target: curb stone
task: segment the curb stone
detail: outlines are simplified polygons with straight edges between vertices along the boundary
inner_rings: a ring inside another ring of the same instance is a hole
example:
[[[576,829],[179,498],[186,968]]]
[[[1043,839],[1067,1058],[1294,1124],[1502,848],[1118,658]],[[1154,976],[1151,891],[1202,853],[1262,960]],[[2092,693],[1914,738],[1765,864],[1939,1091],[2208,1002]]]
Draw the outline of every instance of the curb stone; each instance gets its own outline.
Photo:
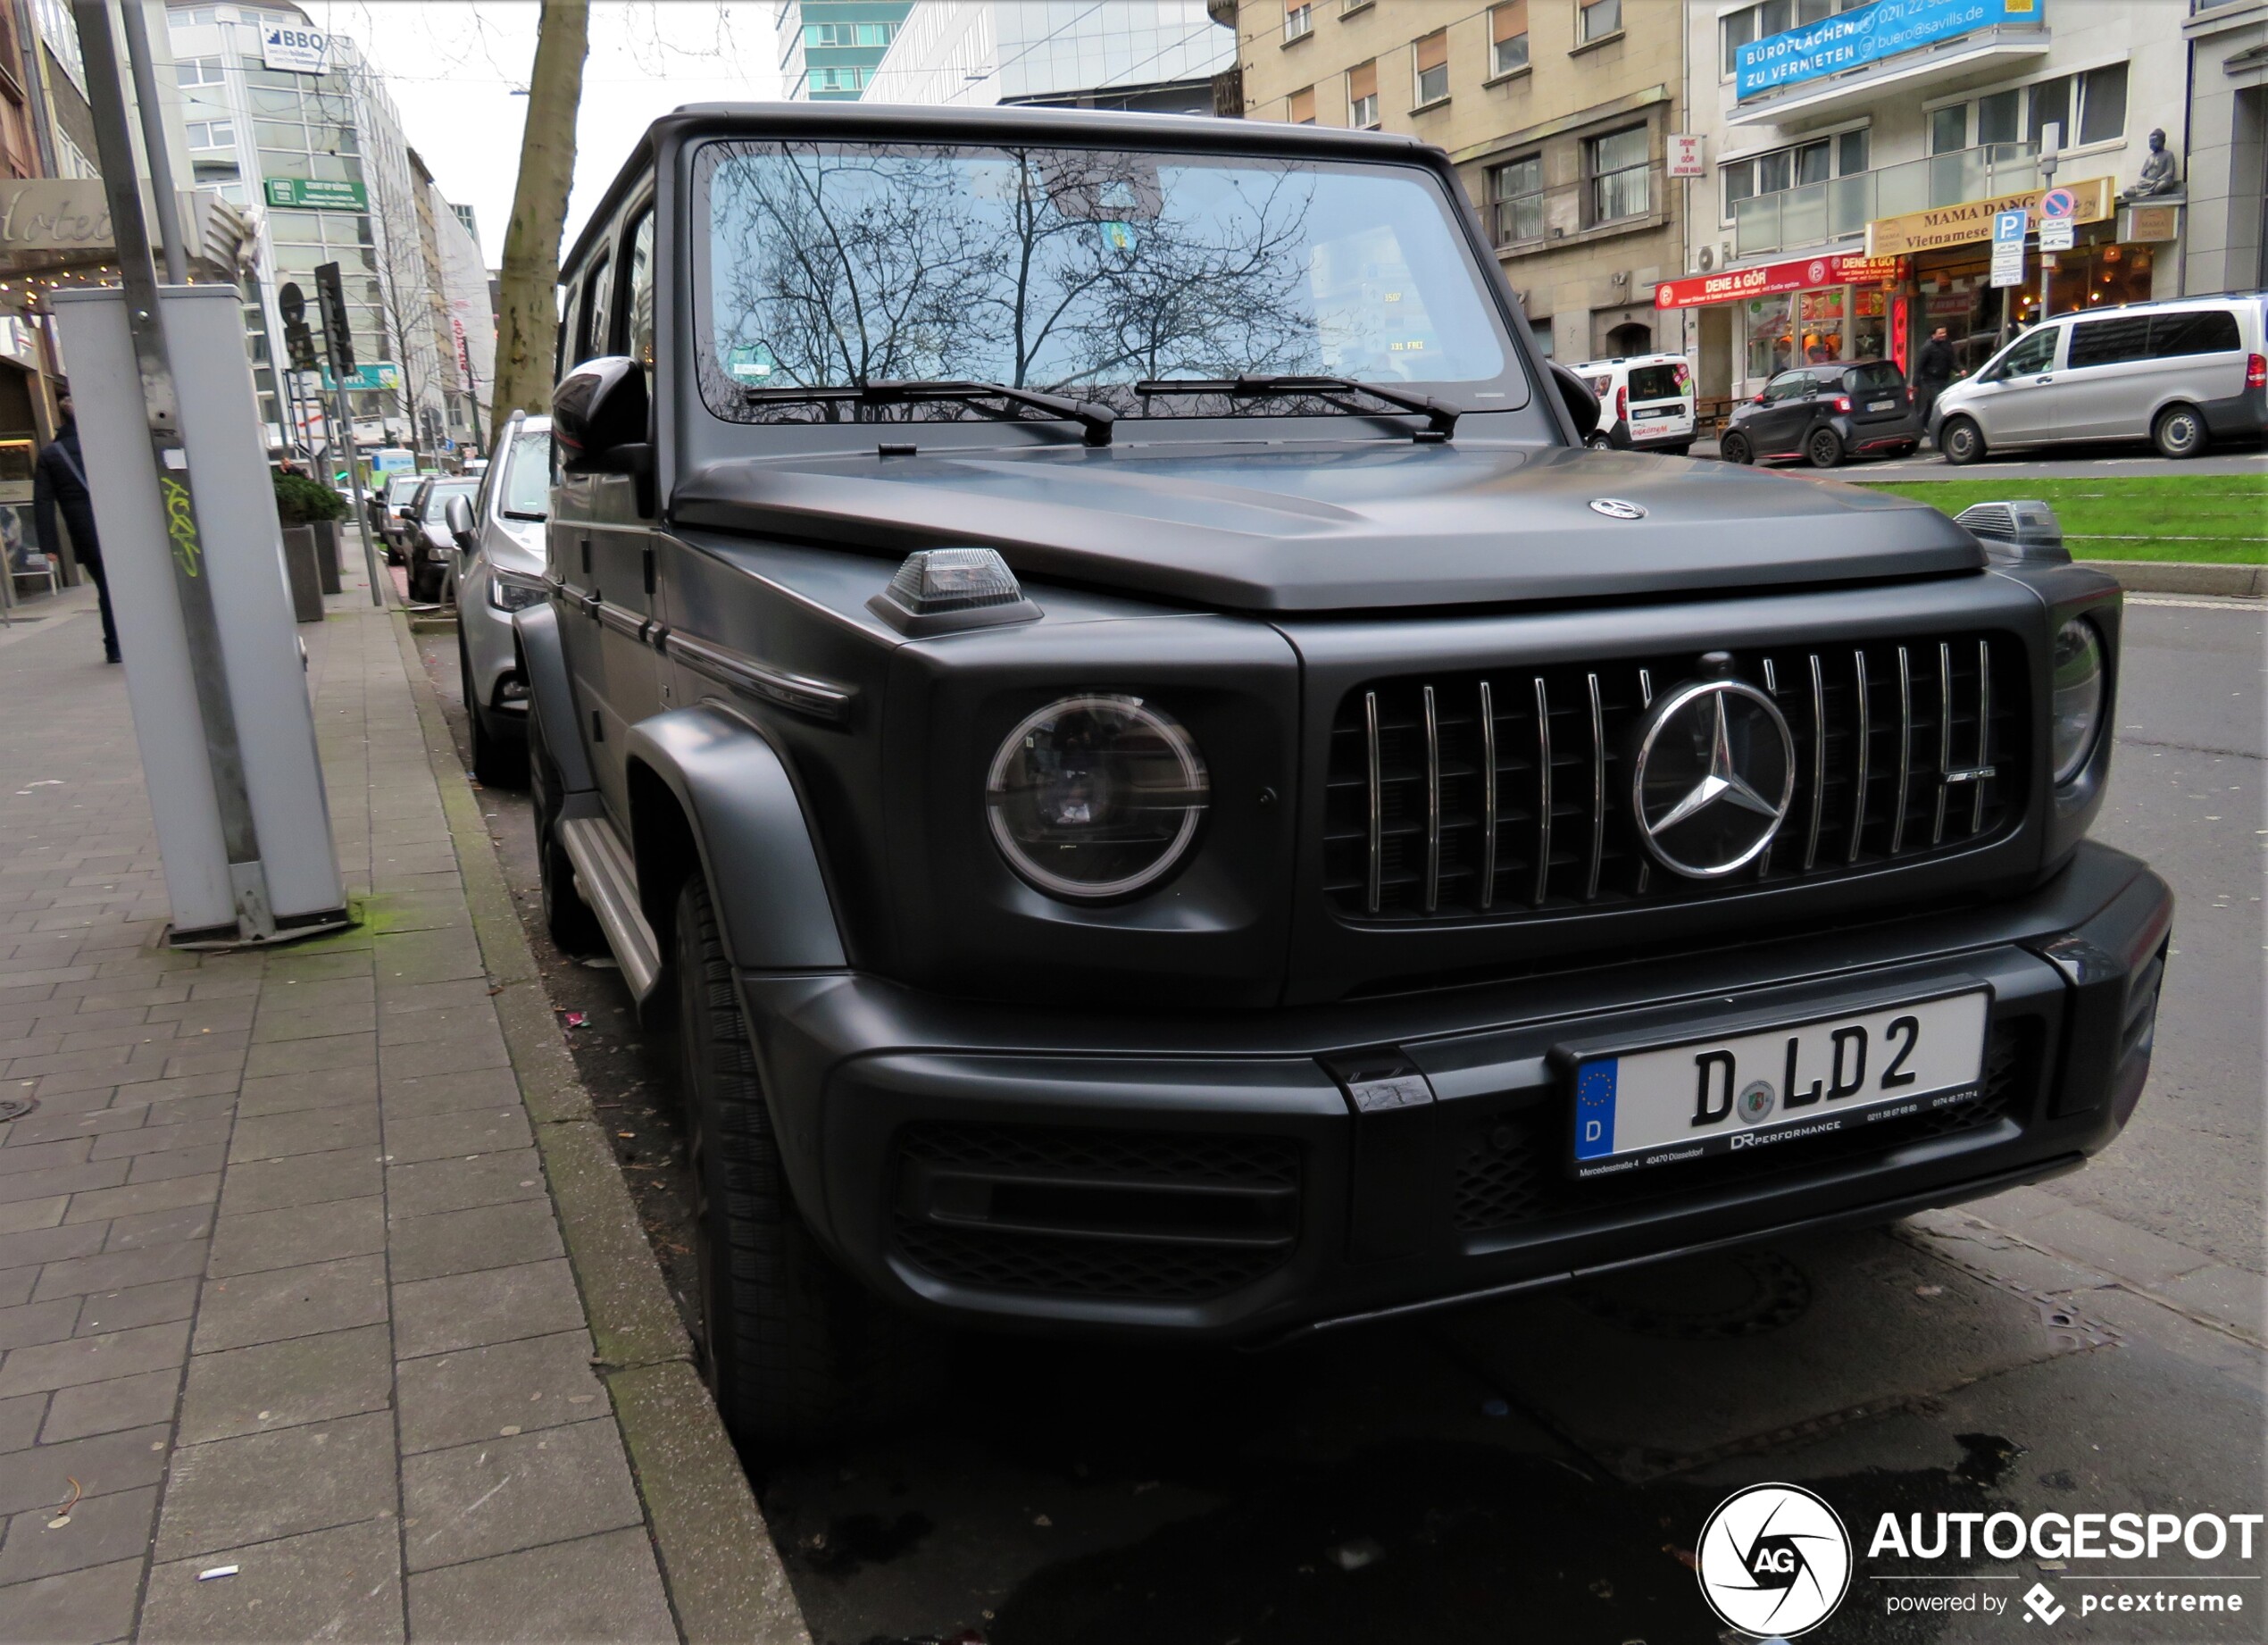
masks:
[[[2121,561],[2078,561],[2079,564],[2114,577],[2129,592],[2200,595],[2257,599],[2268,594],[2268,564]]]
[[[776,1547],[729,1439],[692,1363],[692,1347],[555,1022],[481,813],[413,640],[409,618],[396,606],[389,613],[457,856],[475,931],[512,1065],[528,1112],[595,1344],[595,1367],[609,1391],[680,1632],[690,1645],[730,1641],[740,1645],[810,1645],[810,1639]]]

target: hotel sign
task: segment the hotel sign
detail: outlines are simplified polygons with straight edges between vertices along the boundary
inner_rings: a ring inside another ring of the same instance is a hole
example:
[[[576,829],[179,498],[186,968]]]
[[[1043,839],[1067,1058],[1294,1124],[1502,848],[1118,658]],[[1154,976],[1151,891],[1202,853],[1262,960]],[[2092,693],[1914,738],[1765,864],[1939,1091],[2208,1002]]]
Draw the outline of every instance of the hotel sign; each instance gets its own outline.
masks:
[[[1896,256],[1991,239],[1995,217],[2001,213],[2025,211],[2034,230],[2041,220],[2040,205],[2047,189],[2034,189],[1930,209],[1871,221],[1867,227],[1867,250],[1872,256]],[[2114,207],[2114,179],[2103,177],[2059,186],[2075,196],[2076,207],[2069,220],[2078,224],[2109,219]]]
[[[0,253],[26,252],[108,251],[114,246],[110,212],[102,180],[38,180],[0,182]]]
[[[1897,283],[1905,273],[1897,259],[1838,255],[1811,257],[1661,283],[1655,289],[1655,308],[1666,310],[1700,306],[1815,288]]]
[[[1875,0],[1876,3],[1739,46],[1737,54],[1737,100],[1743,101],[1791,86],[1860,68],[1938,41],[2005,23],[2040,23],[2046,0]]]

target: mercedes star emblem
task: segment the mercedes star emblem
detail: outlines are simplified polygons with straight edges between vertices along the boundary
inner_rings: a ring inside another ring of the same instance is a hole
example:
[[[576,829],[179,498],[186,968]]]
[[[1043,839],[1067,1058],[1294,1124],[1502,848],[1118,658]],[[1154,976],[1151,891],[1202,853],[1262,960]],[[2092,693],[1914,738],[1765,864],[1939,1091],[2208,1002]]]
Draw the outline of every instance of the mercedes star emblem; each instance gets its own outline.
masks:
[[[1638,504],[1620,498],[1601,497],[1589,500],[1588,506],[1593,512],[1612,519],[1625,521],[1633,521],[1645,518],[1647,512],[1645,507]]]
[[[1768,695],[1738,680],[1719,679],[1684,683],[1663,696],[1644,722],[1633,767],[1631,801],[1645,848],[1663,866],[1688,878],[1713,879],[1729,874],[1754,861],[1771,843],[1789,810],[1795,785],[1796,755],[1790,730]]]

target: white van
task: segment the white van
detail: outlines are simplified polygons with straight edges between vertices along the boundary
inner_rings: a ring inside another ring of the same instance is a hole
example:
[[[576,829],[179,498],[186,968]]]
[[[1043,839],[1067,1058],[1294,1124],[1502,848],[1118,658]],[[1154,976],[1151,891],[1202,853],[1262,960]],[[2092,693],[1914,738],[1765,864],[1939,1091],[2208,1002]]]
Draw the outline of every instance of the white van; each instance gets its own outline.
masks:
[[[1659,354],[1580,363],[1571,368],[1591,386],[1600,404],[1599,424],[1587,442],[1595,448],[1638,449],[1684,455],[1694,438],[1696,405],[1693,373],[1688,362],[1680,355]]]
[[[2197,455],[2215,441],[2259,442],[2268,429],[2268,304],[2257,294],[2139,304],[2052,317],[2002,348],[1972,377],[1947,387],[1932,408],[1930,434],[1947,463],[1964,465],[2001,449],[2079,442],[2149,439],[2169,459]]]

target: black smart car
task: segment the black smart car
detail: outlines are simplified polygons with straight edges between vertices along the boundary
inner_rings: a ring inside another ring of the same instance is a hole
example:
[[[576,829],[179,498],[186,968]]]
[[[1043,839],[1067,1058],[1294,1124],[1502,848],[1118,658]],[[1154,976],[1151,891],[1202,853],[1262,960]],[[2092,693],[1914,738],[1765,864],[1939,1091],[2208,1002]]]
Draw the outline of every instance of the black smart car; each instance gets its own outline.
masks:
[[[1922,431],[1913,395],[1897,364],[1883,361],[1805,365],[1779,373],[1752,401],[1736,408],[1720,443],[1720,455],[1727,463],[1762,463],[1802,459],[1819,468],[1832,468],[1852,455],[1909,455],[1918,446]]]
[[[2119,586],[2070,562],[2036,505],[1980,505],[1972,531],[1918,502],[1665,455],[1585,450],[1597,402],[1544,362],[1446,154],[1407,138],[1277,123],[1095,113],[825,104],[688,107],[655,124],[567,256],[545,599],[516,613],[546,917],[571,949],[610,948],[642,1012],[676,1031],[694,1192],[703,1359],[727,1424],[746,1440],[799,1440],[889,1408],[930,1373],[941,1324],[1251,1341],[1430,1308],[1720,1243],[1894,1217],[2075,1168],[2127,1123],[2147,1074],[2172,898],[2144,863],[2084,837],[2105,792],[2120,632]]]

